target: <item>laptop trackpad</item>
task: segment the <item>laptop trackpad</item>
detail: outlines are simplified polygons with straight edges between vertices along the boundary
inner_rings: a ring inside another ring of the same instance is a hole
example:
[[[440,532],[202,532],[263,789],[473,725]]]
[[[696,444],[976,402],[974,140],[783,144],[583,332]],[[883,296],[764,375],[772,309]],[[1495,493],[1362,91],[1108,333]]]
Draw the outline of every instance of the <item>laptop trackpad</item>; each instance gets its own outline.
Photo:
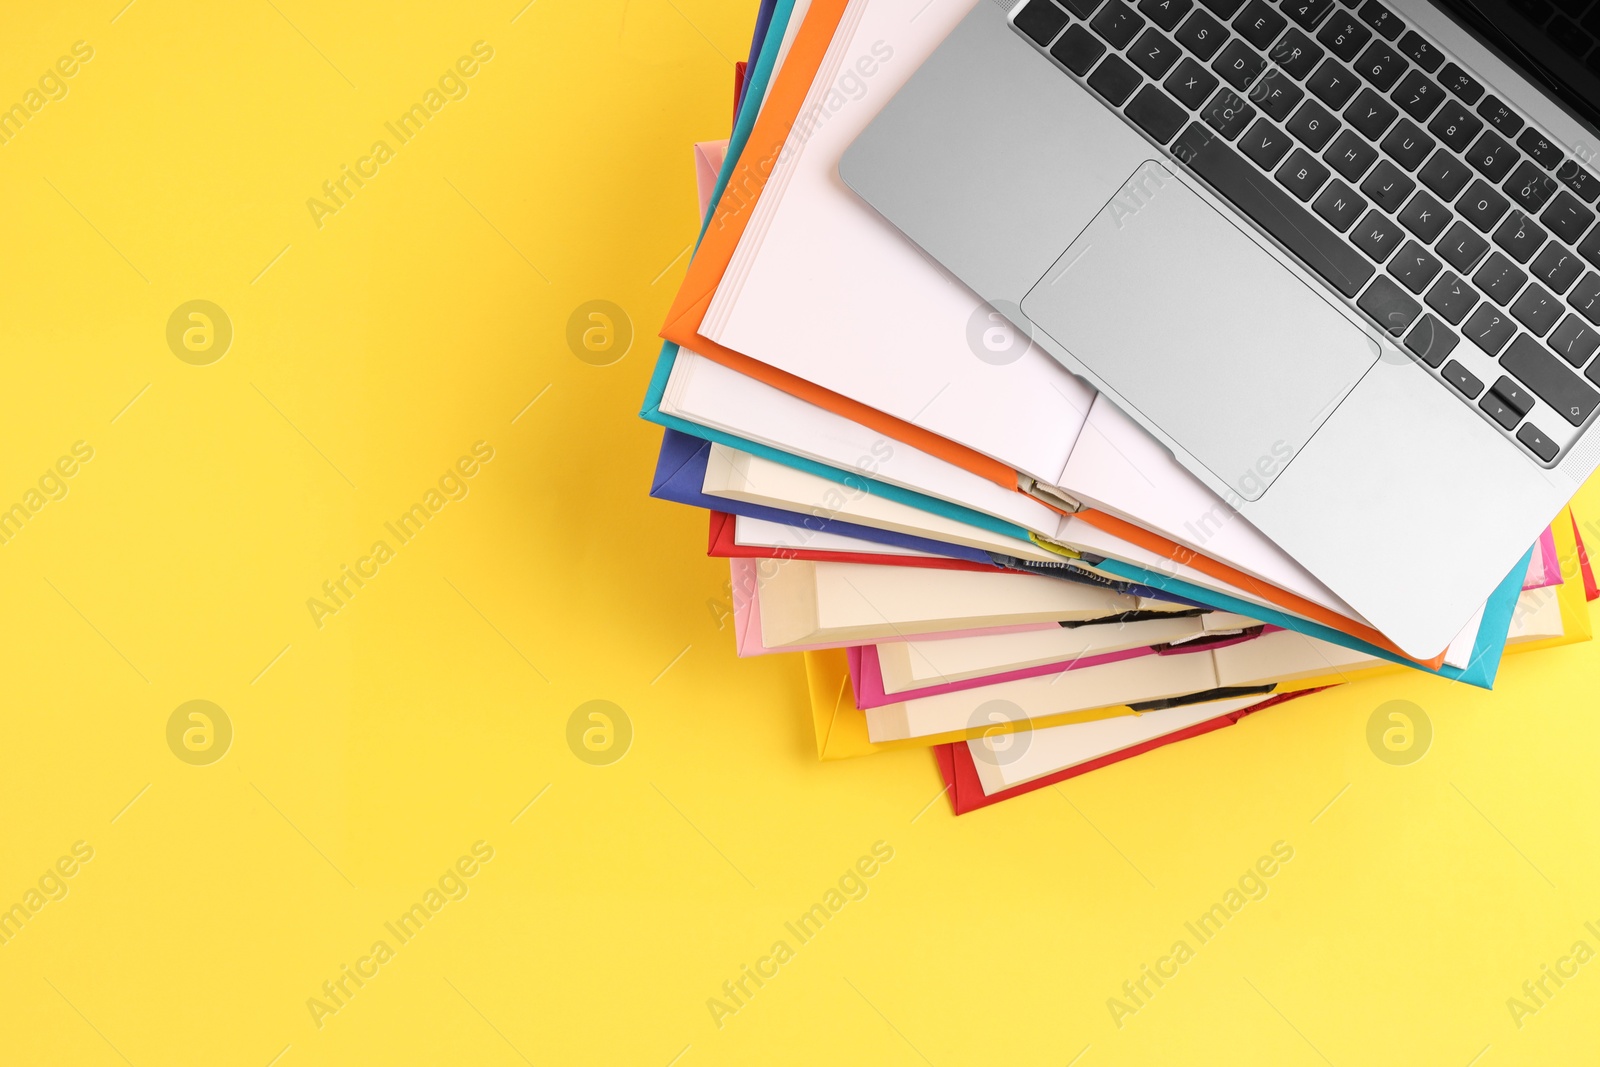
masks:
[[[1146,161],[1021,302],[1022,313],[1117,392],[1123,403],[1156,425],[1247,501],[1258,498],[1378,357],[1376,345],[1317,292],[1280,265],[1230,219],[1218,212],[1157,162]]]

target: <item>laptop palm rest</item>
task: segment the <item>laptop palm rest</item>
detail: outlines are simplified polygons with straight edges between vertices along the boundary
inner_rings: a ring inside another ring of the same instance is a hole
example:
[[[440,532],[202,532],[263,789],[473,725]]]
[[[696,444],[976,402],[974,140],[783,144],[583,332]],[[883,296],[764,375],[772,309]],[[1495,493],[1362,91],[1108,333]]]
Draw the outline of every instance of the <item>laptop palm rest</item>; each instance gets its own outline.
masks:
[[[1120,404],[1151,422],[1245,500],[1257,500],[1378,358],[1377,346],[1335,308],[1157,161],[1143,163],[1020,303],[1022,312],[1105,384]]]

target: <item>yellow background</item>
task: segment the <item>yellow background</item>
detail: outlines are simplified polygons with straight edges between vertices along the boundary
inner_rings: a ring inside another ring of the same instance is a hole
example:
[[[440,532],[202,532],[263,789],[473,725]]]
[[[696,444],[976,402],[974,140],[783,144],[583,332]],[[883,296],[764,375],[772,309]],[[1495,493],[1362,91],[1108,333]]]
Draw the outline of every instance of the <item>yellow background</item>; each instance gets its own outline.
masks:
[[[10,507],[81,439],[95,455],[0,551],[5,769],[0,778],[0,908],[20,900],[78,840],[95,853],[0,951],[0,1062],[104,1065],[932,1063],[1546,1064],[1595,1056],[1600,963],[1591,963],[1518,1030],[1505,1001],[1600,921],[1595,645],[1508,660],[1494,695],[1418,677],[1361,684],[959,820],[949,814],[930,755],[918,750],[823,766],[815,758],[798,658],[737,662],[718,616],[727,568],[704,557],[704,515],[645,498],[659,431],[635,417],[695,221],[691,142],[725,136],[755,0],[559,0],[347,6],[288,0],[13,5],[0,36],[0,105],[19,100],[80,39],[95,53],[0,151],[0,190],[8,209],[0,277],[0,506]],[[1105,1005],[1280,839],[1295,859],[1120,1030]],[[306,205],[480,39],[495,49],[467,86],[319,229]],[[480,440],[495,458],[320,629],[306,606]],[[895,858],[720,1029],[706,1006],[880,840]],[[495,857],[319,1029],[306,1006],[480,840]],[[1432,751],[1407,768],[1379,763],[1364,741],[1368,716],[1390,698],[1415,700],[1434,722]],[[600,368],[576,359],[564,339],[572,310],[600,298],[626,308],[638,333],[624,359]],[[615,702],[633,722],[632,750],[610,767],[582,763],[566,744],[568,716],[594,698]],[[180,361],[165,342],[168,316],[195,298],[223,307],[235,333],[225,357],[204,367]],[[235,733],[222,760],[194,767],[166,742],[173,709],[197,698],[222,707]]]

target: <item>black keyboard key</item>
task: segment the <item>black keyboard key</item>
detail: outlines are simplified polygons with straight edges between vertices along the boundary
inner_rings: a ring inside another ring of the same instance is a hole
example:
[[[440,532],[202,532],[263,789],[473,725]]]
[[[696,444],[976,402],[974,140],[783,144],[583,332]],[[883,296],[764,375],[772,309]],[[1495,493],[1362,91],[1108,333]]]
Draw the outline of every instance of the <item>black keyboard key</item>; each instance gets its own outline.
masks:
[[[1520,211],[1512,211],[1494,232],[1494,242],[1519,263],[1526,264],[1544,243],[1547,235],[1543,229]]]
[[[1231,147],[1198,124],[1191,123],[1174,146],[1173,153],[1227,200],[1300,259],[1315,273],[1346,297],[1354,296],[1376,271],[1353,247],[1273,183],[1262,181],[1259,172]]]
[[[1531,423],[1526,423],[1517,432],[1517,440],[1530,450],[1542,461],[1547,463],[1553,460],[1560,448],[1551,441]]]
[[[1562,150],[1532,127],[1522,132],[1516,142],[1519,148],[1530,156],[1539,164],[1548,170],[1555,171],[1563,160]]]
[[[1255,116],[1255,109],[1230,90],[1225,87],[1220,89],[1203,111],[1204,119],[1225,138],[1231,140],[1238,136]]]
[[[1521,416],[1502,401],[1491,391],[1483,395],[1478,405],[1480,409],[1489,414],[1492,419],[1503,428],[1509,430],[1515,427]]]
[[[1344,119],[1370,140],[1376,143],[1398,114],[1397,110],[1380,96],[1365,87],[1344,112]]]
[[[1122,105],[1140,84],[1142,80],[1138,72],[1118,56],[1113,54],[1107,56],[1088,78],[1088,85],[1116,106]]]
[[[1401,34],[1405,27],[1400,17],[1376,0],[1368,0],[1359,8],[1359,16],[1363,22],[1372,27],[1385,39],[1392,41]]]
[[[1311,72],[1324,54],[1323,50],[1298,29],[1290,29],[1268,52],[1270,59],[1297,80],[1304,80]]]
[[[1090,27],[1110,44],[1112,48],[1120,50],[1133,40],[1144,25],[1144,19],[1120,0],[1110,0],[1089,22]]]
[[[1443,60],[1443,54],[1435,47],[1414,31],[1406,31],[1400,40],[1398,47],[1401,52],[1430,74],[1438,69]]]
[[[1210,60],[1227,40],[1228,34],[1226,29],[1206,12],[1202,10],[1194,10],[1174,34],[1178,42],[1203,60]]]
[[[1315,26],[1329,8],[1333,6],[1332,0],[1286,0],[1282,8],[1289,17],[1301,27],[1308,30]]]
[[[1398,211],[1415,188],[1415,183],[1388,160],[1381,160],[1362,184],[1361,191],[1383,210],[1391,212]]]
[[[1358,247],[1380,263],[1386,262],[1405,235],[1399,225],[1375,210],[1370,210],[1350,235]]]
[[[1442,268],[1440,262],[1423,247],[1413,240],[1408,240],[1388,266],[1389,272],[1414,294],[1421,294]]]
[[[1192,58],[1184,58],[1163,85],[1183,105],[1192,110],[1198,110],[1210,96],[1219,83],[1213,75]]]
[[[1239,9],[1244,0],[1200,0],[1204,5],[1215,13],[1219,18],[1228,19]]]
[[[1445,88],[1469,105],[1474,104],[1483,94],[1483,86],[1454,62],[1450,62],[1439,72],[1438,79]]]
[[[1432,315],[1423,314],[1404,339],[1405,346],[1430,367],[1437,368],[1460,341],[1457,335]]]
[[[1138,10],[1163,30],[1170,32],[1184,15],[1194,6],[1193,0],[1140,0]]]
[[[1357,301],[1357,306],[1377,325],[1397,338],[1403,336],[1421,311],[1421,306],[1392,279],[1385,275],[1379,275]]]
[[[1280,68],[1269,69],[1246,93],[1250,101],[1261,109],[1264,114],[1278,122],[1283,122],[1305,94]]]
[[[1265,52],[1287,25],[1287,20],[1263,0],[1249,0],[1245,7],[1233,21],[1232,26],[1242,37],[1258,50]]]
[[[1501,358],[1501,364],[1509,374],[1552,408],[1571,425],[1580,426],[1600,404],[1600,393],[1575,374],[1541,344],[1525,334],[1520,334]]]
[[[1477,113],[1507,136],[1514,136],[1524,127],[1524,121],[1495,96],[1489,95],[1477,108]]]
[[[1277,171],[1277,180],[1301,201],[1308,201],[1329,177],[1329,171],[1303,149],[1296,149]]]
[[[1453,220],[1452,213],[1426,192],[1418,191],[1398,216],[1400,223],[1427,244],[1432,244]]]
[[[1381,148],[1407,171],[1415,171],[1434,149],[1436,143],[1409,120],[1401,119],[1382,140]]]
[[[1531,273],[1545,283],[1557,295],[1565,293],[1582,273],[1583,263],[1577,256],[1557,243],[1553,242],[1545,246],[1529,268]]]
[[[1524,387],[1508,376],[1502,375],[1490,389],[1507,407],[1517,413],[1519,417],[1525,417],[1533,408],[1535,401],[1533,395]]]
[[[1338,131],[1340,124],[1327,110],[1314,100],[1306,100],[1286,124],[1288,132],[1314,151],[1321,151]]]
[[[1459,271],[1470,273],[1489,250],[1489,242],[1462,222],[1457,221],[1450,228],[1448,232],[1436,247],[1442,257]]]
[[[1401,56],[1382,42],[1372,41],[1353,65],[1355,71],[1382,91],[1387,92],[1395,83],[1408,65]]]
[[[1512,315],[1537,337],[1544,337],[1561,318],[1563,306],[1558,299],[1536,282],[1532,282],[1522,293],[1511,307]]]
[[[1243,91],[1256,79],[1267,66],[1266,59],[1241,40],[1233,39],[1211,63],[1212,69],[1236,90]]]
[[[1350,181],[1358,181],[1378,158],[1378,151],[1353,131],[1347,130],[1342,132],[1323,156],[1324,160],[1346,179]]]
[[[1471,176],[1467,166],[1459,160],[1442,149],[1435,152],[1418,174],[1420,181],[1443,200],[1452,201],[1457,197]]]
[[[1458,325],[1477,304],[1480,298],[1475,290],[1455,273],[1446,271],[1438,280],[1425,298],[1428,305],[1452,325]]]
[[[1590,270],[1567,297],[1567,303],[1580,313],[1592,323],[1600,325],[1600,276]]]
[[[1557,177],[1565,185],[1582,201],[1587,204],[1595,202],[1600,195],[1600,180],[1576,161],[1569,159],[1558,168]]]
[[[1401,81],[1391,95],[1391,99],[1404,111],[1419,122],[1425,121],[1445,100],[1444,91],[1419,70],[1411,70]]]
[[[1492,304],[1482,303],[1463,326],[1462,332],[1490,355],[1497,355],[1515,333],[1515,323]]]
[[[1578,245],[1577,249],[1590,263],[1600,266],[1600,226],[1596,226]]]
[[[1492,182],[1497,184],[1504,179],[1518,160],[1518,154],[1512,146],[1492,131],[1484,130],[1466,154],[1469,163]]]
[[[1085,75],[1106,51],[1106,45],[1081,25],[1073,24],[1050,51],[1053,56],[1073,73],[1081,77]]]
[[[1509,179],[1504,183],[1504,188],[1511,198],[1530,212],[1536,212],[1553,196],[1557,189],[1556,180],[1528,159],[1519,163]]]
[[[1582,368],[1600,346],[1600,335],[1575,314],[1567,314],[1549,338],[1549,345],[1555,352],[1575,368]]]
[[[1317,34],[1317,40],[1341,60],[1348,63],[1358,55],[1361,49],[1372,37],[1371,31],[1361,24],[1350,12],[1336,10]]]
[[[1188,120],[1188,113],[1179,105],[1153,84],[1146,84],[1125,107],[1127,117],[1159,144],[1165,144],[1173,138]]]
[[[1160,80],[1182,55],[1181,49],[1158,30],[1152,27],[1145,30],[1125,55],[1152,80]]]
[[[1561,190],[1541,216],[1541,220],[1557,238],[1575,246],[1595,220],[1595,214],[1570,193]]]
[[[1450,360],[1441,371],[1441,376],[1459,392],[1469,399],[1476,398],[1483,389],[1483,385],[1480,380],[1456,360]]]
[[[1502,254],[1495,251],[1474,275],[1475,284],[1489,297],[1502,305],[1509,305],[1527,281],[1527,275]]]
[[[1367,208],[1366,202],[1342,181],[1333,179],[1317,198],[1313,206],[1314,211],[1336,230],[1342,233],[1350,228]]]
[[[1350,72],[1331,59],[1323,61],[1307,82],[1307,89],[1329,107],[1336,110],[1343,107],[1358,87],[1358,79]]]
[[[1015,26],[1041,47],[1047,47],[1067,24],[1070,17],[1050,0],[1032,0],[1017,15],[1014,21]]]
[[[1475,180],[1457,202],[1456,207],[1466,219],[1483,232],[1489,231],[1509,207],[1509,202],[1491,187],[1481,180]]]
[[[1268,171],[1273,170],[1289,149],[1292,143],[1288,136],[1265,119],[1258,118],[1239,142],[1240,149],[1262,169]]]
[[[1452,99],[1446,101],[1429,125],[1429,130],[1454,152],[1463,153],[1483,127],[1482,121],[1475,116],[1459,101]]]

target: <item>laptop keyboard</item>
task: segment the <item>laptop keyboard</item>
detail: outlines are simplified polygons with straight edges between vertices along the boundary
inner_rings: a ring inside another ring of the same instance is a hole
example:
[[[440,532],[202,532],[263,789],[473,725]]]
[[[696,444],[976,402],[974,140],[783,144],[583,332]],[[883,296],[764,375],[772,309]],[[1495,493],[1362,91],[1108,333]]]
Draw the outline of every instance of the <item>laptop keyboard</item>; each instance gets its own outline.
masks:
[[[1600,181],[1380,0],[1136,0],[1028,0],[1011,15],[1016,29],[1167,151],[1435,373],[1441,382],[1545,466],[1569,450],[1600,402],[1600,226],[1595,226]]]

